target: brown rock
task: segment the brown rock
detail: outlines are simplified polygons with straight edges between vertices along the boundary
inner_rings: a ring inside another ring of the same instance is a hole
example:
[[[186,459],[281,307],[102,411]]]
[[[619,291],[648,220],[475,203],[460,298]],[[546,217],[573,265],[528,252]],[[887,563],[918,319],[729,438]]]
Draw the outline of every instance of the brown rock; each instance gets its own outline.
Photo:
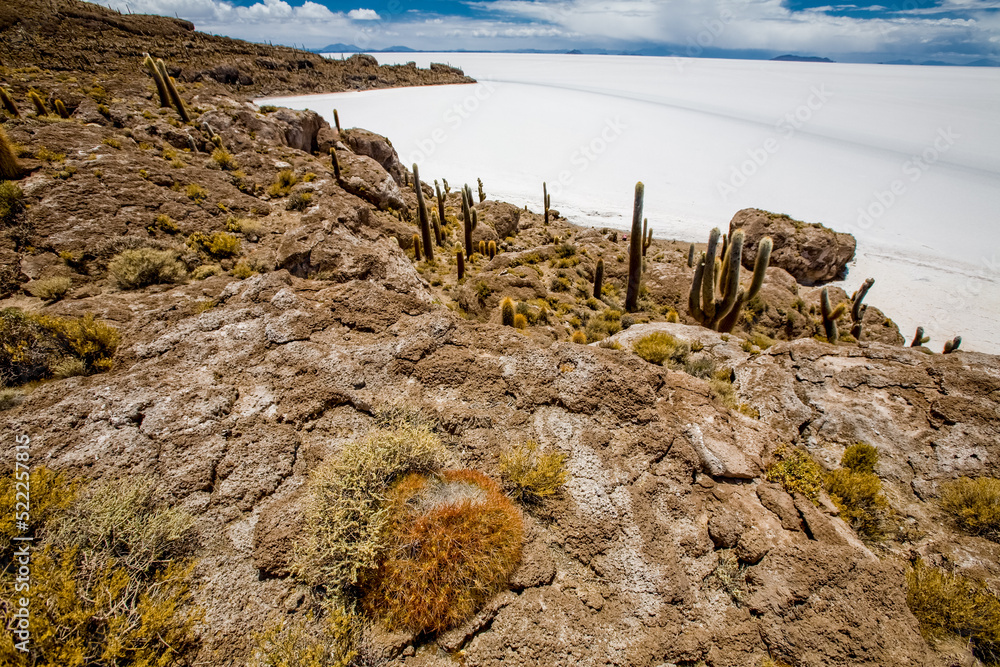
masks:
[[[358,128],[352,128],[343,131],[340,136],[343,141],[355,154],[369,157],[375,160],[396,181],[397,185],[402,186],[404,182],[404,174],[407,170],[401,162],[395,149],[387,138],[370,131]]]
[[[791,496],[787,493],[779,485],[771,483],[763,483],[757,486],[756,493],[763,506],[769,510],[777,516],[785,530],[797,531],[803,529],[802,519]]]

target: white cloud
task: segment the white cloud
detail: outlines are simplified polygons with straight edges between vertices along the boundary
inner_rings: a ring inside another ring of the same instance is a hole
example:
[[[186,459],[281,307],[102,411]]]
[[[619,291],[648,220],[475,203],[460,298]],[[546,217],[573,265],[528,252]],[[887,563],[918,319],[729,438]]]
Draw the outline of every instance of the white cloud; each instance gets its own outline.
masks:
[[[380,18],[377,12],[371,9],[359,8],[360,9],[355,9],[348,12],[348,17],[355,20],[379,20]]]

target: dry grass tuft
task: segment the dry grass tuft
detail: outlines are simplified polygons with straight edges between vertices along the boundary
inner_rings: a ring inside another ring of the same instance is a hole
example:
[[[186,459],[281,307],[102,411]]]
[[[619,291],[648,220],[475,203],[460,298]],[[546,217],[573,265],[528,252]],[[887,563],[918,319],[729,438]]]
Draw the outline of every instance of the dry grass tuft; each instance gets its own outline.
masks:
[[[823,484],[823,471],[820,465],[814,461],[805,449],[790,449],[787,445],[782,445],[774,452],[775,460],[766,468],[766,477],[768,481],[779,483],[789,494],[800,493],[816,502]]]
[[[183,279],[186,273],[184,266],[177,260],[175,251],[169,250],[158,250],[151,248],[138,248],[124,251],[114,257],[108,264],[108,270],[120,289],[126,290],[137,289],[154,284],[174,283]]]
[[[501,456],[500,461],[501,476],[506,490],[516,500],[524,502],[539,502],[557,493],[569,478],[565,466],[568,455],[558,452],[544,454],[538,453],[538,443],[530,441],[524,444],[516,446]]]
[[[633,351],[644,360],[650,363],[672,367],[684,364],[690,352],[690,346],[665,332],[654,332],[640,339],[633,344]]]
[[[37,298],[52,302],[62,299],[72,286],[72,279],[64,276],[55,276],[49,278],[37,280],[30,283],[26,288],[28,292]]]
[[[1000,480],[993,478],[984,478],[972,479],[964,477],[943,486],[941,499],[944,509],[954,516],[962,529],[974,535],[982,535],[994,541],[1000,540]]]

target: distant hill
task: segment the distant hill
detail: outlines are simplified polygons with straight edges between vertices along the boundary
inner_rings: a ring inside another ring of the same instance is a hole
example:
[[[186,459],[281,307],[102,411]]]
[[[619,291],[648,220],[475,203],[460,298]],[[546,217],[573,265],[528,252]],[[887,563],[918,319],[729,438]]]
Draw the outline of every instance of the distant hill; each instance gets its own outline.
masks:
[[[769,59],[773,61],[796,62],[818,62],[831,63],[836,62],[828,58],[812,56],[801,56],[789,54],[786,54]]]

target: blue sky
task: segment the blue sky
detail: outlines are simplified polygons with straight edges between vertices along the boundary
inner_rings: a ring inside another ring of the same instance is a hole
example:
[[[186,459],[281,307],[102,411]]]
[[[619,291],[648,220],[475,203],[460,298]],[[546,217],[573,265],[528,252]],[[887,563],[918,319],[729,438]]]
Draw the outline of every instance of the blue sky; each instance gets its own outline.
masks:
[[[135,12],[175,15],[192,20],[199,30],[255,41],[266,41],[316,48],[332,43],[348,43],[375,50],[399,44],[422,50],[475,50],[604,48],[614,51],[652,50],[676,54],[733,57],[766,57],[786,53],[826,56],[839,61],[934,60],[962,63],[982,58],[1000,58],[1000,0],[888,0],[878,3],[842,3],[811,0],[578,0],[318,0],[99,0],[101,4]]]

